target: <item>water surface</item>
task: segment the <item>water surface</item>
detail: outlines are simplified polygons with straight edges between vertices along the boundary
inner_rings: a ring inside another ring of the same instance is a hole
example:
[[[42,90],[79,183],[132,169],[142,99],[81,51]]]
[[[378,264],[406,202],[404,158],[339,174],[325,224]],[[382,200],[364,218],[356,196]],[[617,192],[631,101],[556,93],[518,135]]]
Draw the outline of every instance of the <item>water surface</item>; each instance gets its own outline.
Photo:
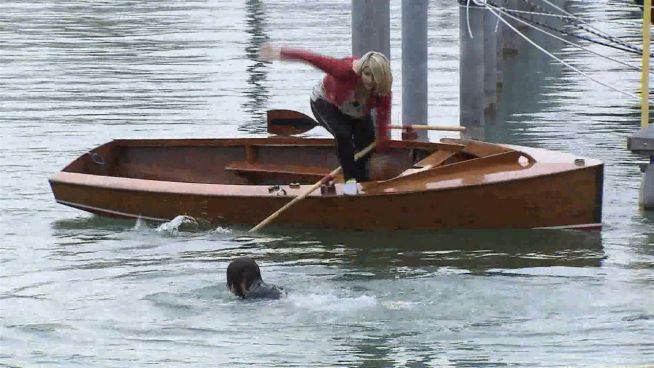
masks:
[[[639,163],[647,160],[626,150],[626,139],[639,128],[639,101],[591,82],[529,47],[505,60],[506,80],[496,121],[488,127],[488,140],[566,151],[605,161],[603,232],[539,231],[344,232],[277,227],[253,236],[246,229],[188,225],[178,220],[163,225],[103,219],[55,204],[46,179],[85,151],[114,138],[264,136],[263,116],[268,108],[287,108],[309,113],[308,94],[321,73],[302,64],[264,64],[256,59],[259,43],[267,39],[336,56],[350,53],[350,1],[314,3],[282,1],[190,1],[34,2],[5,0],[0,18],[0,123],[3,129],[0,148],[0,366],[218,366],[297,367],[320,366],[654,366],[654,215],[638,210]],[[429,36],[429,117],[432,124],[457,125],[459,113],[459,9],[449,0],[430,1]],[[228,261],[243,254],[257,258],[266,281],[286,287],[289,297],[278,301],[241,302],[226,291],[224,274]],[[630,2],[570,0],[566,8],[611,35],[639,43],[639,12]],[[640,73],[542,36],[539,41],[555,54],[594,77],[631,93],[638,91]],[[399,122],[401,87],[400,1],[391,1],[392,53],[395,101],[392,118]],[[592,49],[638,66],[639,56],[581,41]],[[431,140],[451,135],[430,132]]]

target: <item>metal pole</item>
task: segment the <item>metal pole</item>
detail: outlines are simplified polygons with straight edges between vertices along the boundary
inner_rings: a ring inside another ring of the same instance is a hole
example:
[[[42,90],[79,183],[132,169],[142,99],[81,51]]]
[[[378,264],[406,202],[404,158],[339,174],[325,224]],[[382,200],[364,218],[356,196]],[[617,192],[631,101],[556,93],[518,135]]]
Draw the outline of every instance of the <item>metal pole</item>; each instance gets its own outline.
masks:
[[[464,136],[475,139],[485,139],[484,125],[484,44],[483,19],[484,9],[473,4],[464,0],[459,0],[460,6],[460,63],[459,67],[460,75],[460,125],[467,128]]]
[[[650,31],[652,11],[652,0],[645,0],[643,10],[643,46],[642,61],[641,84],[641,127],[644,128],[649,124],[649,73],[650,65],[649,67],[650,55]]]
[[[381,52],[390,59],[390,0],[352,0],[352,54],[355,56],[361,56],[369,51],[376,51]]]
[[[641,86],[641,127],[644,129],[649,127],[649,79],[650,41],[651,37],[650,28],[652,17],[652,0],[645,0],[643,3],[643,46],[642,63]],[[639,195],[639,202],[641,206],[646,209],[654,209],[654,156],[650,154],[650,162],[646,169]]]
[[[427,58],[428,0],[402,0],[402,125],[427,124],[428,116],[428,62]],[[402,135],[402,139],[416,139],[424,141],[428,140],[427,131],[405,130]]]

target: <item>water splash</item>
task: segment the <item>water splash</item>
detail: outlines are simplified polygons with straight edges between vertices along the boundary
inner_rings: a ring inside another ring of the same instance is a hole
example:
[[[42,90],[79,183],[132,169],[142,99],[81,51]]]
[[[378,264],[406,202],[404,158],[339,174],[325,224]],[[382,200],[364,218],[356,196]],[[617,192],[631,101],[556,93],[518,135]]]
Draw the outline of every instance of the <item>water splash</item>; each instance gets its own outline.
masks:
[[[133,230],[144,230],[148,229],[148,227],[146,221],[140,217],[138,217],[134,225]]]
[[[213,230],[212,233],[219,234],[228,234],[232,233],[232,231],[231,229],[219,226]]]
[[[180,231],[197,231],[200,227],[199,222],[194,218],[190,216],[183,215],[179,215],[172,220],[168,222],[161,224],[156,230],[156,232],[161,233],[168,234],[173,236],[177,235]]]
[[[394,301],[385,301],[381,303],[386,309],[391,310],[412,310],[415,306],[418,303],[408,301],[396,300]]]
[[[370,308],[377,306],[378,302],[376,296],[362,295],[354,297],[344,297],[331,293],[327,294],[290,295],[289,294],[288,299],[295,307],[317,311],[347,312]]]

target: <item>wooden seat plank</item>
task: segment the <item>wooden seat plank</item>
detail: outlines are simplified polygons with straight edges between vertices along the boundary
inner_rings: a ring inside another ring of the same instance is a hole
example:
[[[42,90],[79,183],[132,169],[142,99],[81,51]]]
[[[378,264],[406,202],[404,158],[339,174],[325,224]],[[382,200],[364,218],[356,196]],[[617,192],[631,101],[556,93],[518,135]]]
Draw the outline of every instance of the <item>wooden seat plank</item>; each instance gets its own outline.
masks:
[[[399,176],[411,175],[421,171],[428,170],[441,165],[449,159],[457,154],[463,147],[462,145],[460,148],[453,150],[440,150],[435,152],[414,164],[413,167],[410,168],[401,173]]]
[[[262,163],[256,162],[252,163],[245,161],[235,161],[225,165],[225,170],[235,172],[241,174],[253,174],[286,175],[312,177],[321,178],[329,174],[330,170],[325,168],[312,166],[284,164],[285,165],[266,163]]]

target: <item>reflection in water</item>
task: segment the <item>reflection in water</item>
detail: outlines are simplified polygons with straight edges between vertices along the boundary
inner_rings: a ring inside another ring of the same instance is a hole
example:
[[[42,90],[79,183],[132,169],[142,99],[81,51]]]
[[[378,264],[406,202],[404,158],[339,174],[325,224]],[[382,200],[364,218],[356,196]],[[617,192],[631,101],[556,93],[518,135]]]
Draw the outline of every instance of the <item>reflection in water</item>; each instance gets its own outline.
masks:
[[[189,63],[203,65],[209,62],[204,51],[212,45],[208,40],[197,37],[187,41],[187,36],[198,33],[198,20],[192,16],[178,17],[177,10],[199,15],[201,5],[187,5],[176,7],[167,4],[144,1],[102,3],[72,3],[64,5],[46,5],[29,16],[30,22],[17,21],[2,22],[12,27],[0,32],[0,36],[7,34],[5,49],[10,58],[19,58],[26,49],[36,48],[29,60],[34,69],[8,68],[3,79],[10,94],[2,99],[13,109],[30,111],[37,105],[38,117],[54,121],[90,123],[131,121],[160,114],[188,114],[194,107],[204,106],[209,72],[199,68],[186,68]]]
[[[52,227],[55,231],[59,231],[64,232],[70,230],[78,231],[81,230],[90,229],[114,231],[123,231],[134,227],[134,220],[125,220],[113,219],[101,216],[93,215],[80,217],[61,219],[53,222]]]
[[[36,2],[4,0],[1,13],[0,125],[4,128],[0,156],[3,243],[0,247],[1,361],[9,366],[70,365],[97,366],[162,365],[231,366],[516,366],[651,365],[651,292],[654,251],[653,217],[637,210],[637,192],[642,176],[625,144],[629,128],[639,129],[638,104],[564,69],[530,46],[511,58],[505,72],[514,69],[513,87],[505,86],[505,111],[497,125],[498,141],[559,149],[602,159],[606,165],[603,233],[558,231],[347,232],[273,228],[252,236],[245,228],[218,229],[180,221],[163,226],[91,217],[55,203],[45,179],[88,148],[115,138],[231,136],[236,121],[254,131],[267,97],[290,107],[307,105],[305,92],[319,70],[293,67],[293,73],[263,74],[264,66],[256,63],[256,47],[265,36],[337,56],[348,53],[350,0],[330,2],[250,1],[84,1]],[[458,7],[450,0],[434,0],[430,2],[430,122],[458,122]],[[230,259],[245,254],[260,260],[265,279],[289,288],[288,301],[241,303],[224,288],[224,272]],[[573,0],[574,12],[617,37],[636,39],[640,33],[634,18],[641,14],[619,2]],[[583,70],[626,91],[637,92],[639,74],[576,49],[556,45],[546,48]],[[392,45],[399,51],[401,16],[398,0],[391,2]],[[589,45],[597,51],[639,65],[638,59],[613,49]],[[285,94],[266,94],[264,87],[286,85]],[[93,354],[80,354],[79,343],[84,342]],[[201,127],[209,124],[219,129],[212,134]]]
[[[558,78],[562,76],[564,66],[552,60],[522,38],[516,35],[520,45],[520,55],[514,54],[507,54],[503,56],[503,88],[498,91],[498,107],[496,112],[485,116],[486,125],[485,134],[485,140],[492,142],[519,144],[525,127],[530,125],[529,116],[520,119],[524,110],[535,113],[545,109],[556,109],[561,100],[544,98]],[[515,21],[511,21],[512,24],[519,26],[519,30],[534,42],[555,55],[559,55],[565,43]],[[559,29],[563,26],[563,22],[558,18],[534,15],[534,21]],[[521,120],[519,124],[507,124],[507,120],[516,118]]]
[[[551,230],[452,230],[446,231],[355,232],[314,231],[293,236],[289,239],[266,245],[278,251],[287,248],[303,247],[308,242],[312,241],[327,249],[342,249],[340,261],[351,266],[383,270],[389,267],[397,269],[404,268],[451,267],[473,271],[483,271],[495,268],[513,268],[558,266],[599,266],[604,256],[600,232],[559,231]]]
[[[601,128],[608,131],[627,132],[637,126],[640,119],[639,102],[588,79],[556,61],[522,40],[521,55],[504,56],[504,87],[501,94],[496,118],[486,126],[486,139],[491,141],[566,150],[573,150],[565,144],[572,131],[586,135],[594,134],[588,121],[602,122]],[[568,62],[595,79],[627,92],[632,92],[639,79],[639,72],[621,66],[613,61],[602,58],[568,45],[545,34],[529,28],[526,33],[529,38],[556,56]],[[568,35],[554,33],[578,45],[632,65],[639,65],[640,57],[632,53],[608,47],[600,43],[613,44],[602,37],[588,32],[591,27],[613,34],[615,30],[608,30],[607,24],[580,26],[569,20],[538,15],[530,15],[535,21],[569,33]],[[625,22],[631,17],[629,9],[607,9],[603,3],[569,2],[564,8],[575,14],[594,13],[597,21],[603,18]],[[620,40],[636,45],[640,44],[640,31],[638,26],[625,28]],[[620,78],[616,79],[610,75],[616,70],[623,70]],[[587,56],[593,59],[593,63],[578,63]],[[538,8],[554,14],[560,12],[552,8]],[[593,19],[586,18],[587,23],[593,23]],[[579,151],[576,144],[574,150]],[[616,134],[616,140],[621,138]]]
[[[253,235],[234,231],[229,242],[234,246],[215,251],[203,252],[185,252],[184,257],[192,258],[196,257],[226,261],[239,256],[251,256],[274,264],[310,264],[339,265],[349,269],[370,272],[382,277],[403,274],[419,276],[436,272],[443,267],[474,272],[488,272],[494,269],[509,269],[556,266],[581,267],[599,267],[605,257],[600,233],[563,230],[458,230],[431,232],[427,231],[380,231],[368,232],[289,229],[276,227],[267,230],[266,234]]]
[[[355,339],[353,348],[357,350],[353,353],[357,356],[363,359],[361,366],[365,366],[372,363],[376,366],[381,367],[388,367],[393,366],[396,362],[391,358],[393,354],[392,349],[395,345],[393,343],[393,339],[397,338],[399,334],[392,334],[394,335],[384,336],[370,337]],[[373,331],[365,331],[369,334],[373,334],[376,332],[371,329]]]
[[[265,116],[263,109],[267,104],[269,97],[269,92],[265,86],[266,72],[265,64],[259,60],[258,54],[261,43],[268,39],[265,32],[264,21],[265,12],[264,5],[261,0],[248,0],[246,3],[247,12],[246,21],[247,26],[245,30],[249,36],[248,43],[245,49],[247,59],[251,61],[247,68],[248,84],[245,94],[248,100],[242,106],[249,116],[249,120],[242,125],[240,130],[251,133],[266,133]]]
[[[116,231],[125,232],[136,231],[146,234],[157,233],[161,236],[180,235],[180,241],[187,241],[189,237],[198,239],[208,238],[214,241],[218,238],[226,245],[218,250],[191,250],[182,252],[182,258],[201,259],[227,262],[238,256],[251,256],[271,263],[284,264],[335,264],[354,269],[362,269],[380,274],[389,273],[401,273],[408,269],[414,270],[417,274],[436,271],[440,267],[452,268],[476,272],[486,272],[490,270],[556,266],[583,267],[600,267],[605,256],[600,232],[565,230],[525,230],[521,229],[491,230],[391,231],[342,231],[276,226],[268,228],[265,233],[249,234],[246,228],[215,229],[213,225],[182,216],[164,224],[141,221],[109,219],[97,216],[76,219],[56,221],[53,225],[56,237],[81,240],[87,237],[117,235]]]

